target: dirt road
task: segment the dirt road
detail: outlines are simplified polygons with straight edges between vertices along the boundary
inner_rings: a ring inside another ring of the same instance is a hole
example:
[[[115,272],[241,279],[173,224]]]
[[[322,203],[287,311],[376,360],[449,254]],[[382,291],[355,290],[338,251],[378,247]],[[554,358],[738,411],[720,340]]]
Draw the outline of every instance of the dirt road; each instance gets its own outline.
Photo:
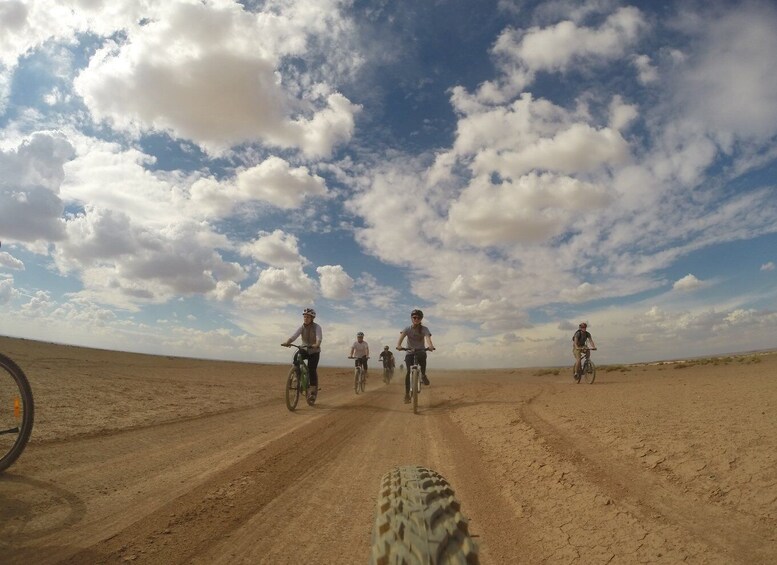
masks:
[[[400,379],[386,387],[373,372],[366,394],[354,396],[348,370],[324,368],[319,405],[287,412],[278,384],[287,368],[100,353],[70,348],[43,352],[27,341],[2,344],[27,370],[36,392],[39,419],[34,439],[21,459],[0,480],[0,550],[3,563],[366,563],[380,477],[395,465],[424,464],[443,474],[456,491],[485,563],[772,563],[777,561],[777,475],[775,419],[777,356],[766,356],[763,363],[677,371],[651,367],[600,375],[595,386],[574,385],[564,371],[558,375],[529,371],[430,373],[434,382],[421,395],[419,416],[403,403]]]

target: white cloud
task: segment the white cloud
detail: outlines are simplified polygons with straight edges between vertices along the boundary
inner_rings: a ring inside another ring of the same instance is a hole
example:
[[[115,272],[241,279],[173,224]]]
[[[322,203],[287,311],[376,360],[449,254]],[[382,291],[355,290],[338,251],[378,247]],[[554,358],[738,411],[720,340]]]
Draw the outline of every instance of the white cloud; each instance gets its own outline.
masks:
[[[9,269],[22,271],[25,270],[24,263],[9,253],[4,251],[0,251],[0,266],[3,266]]]
[[[64,226],[62,218],[64,206],[59,194],[60,185],[64,177],[64,165],[73,155],[73,148],[64,137],[56,133],[41,132],[35,134],[23,142],[16,148],[6,152],[0,149],[0,237],[27,242],[61,240],[64,235]]]
[[[92,57],[88,66],[75,80],[74,85],[95,118],[109,122],[116,128],[129,131],[152,130],[170,132],[173,136],[191,140],[210,152],[220,153],[235,145],[256,141],[283,148],[297,148],[310,157],[327,156],[337,144],[347,141],[353,133],[354,116],[360,109],[341,95],[319,85],[306,88],[305,97],[299,98],[281,80],[279,65],[284,56],[303,57],[307,43],[307,33],[283,13],[260,12],[256,14],[245,11],[240,4],[231,2],[200,4],[172,2],[166,4],[144,25],[127,28],[127,41],[120,44],[108,44]],[[316,10],[326,20],[338,19],[337,12],[328,6],[328,11]]]
[[[300,265],[294,266],[285,266],[281,268],[269,267],[260,273],[257,281],[242,292],[236,300],[241,307],[280,307],[288,305],[311,304],[316,293],[316,287],[314,282],[302,269]]]
[[[324,298],[335,300],[348,300],[352,295],[352,289],[354,285],[354,281],[345,271],[341,265],[324,265],[315,270],[319,273],[321,293]]]
[[[8,277],[0,276],[0,304],[8,304],[15,294],[14,284],[14,280],[12,277]]]
[[[722,11],[717,9],[711,10],[706,18],[687,18],[693,23],[686,31],[696,36],[697,48],[675,71],[674,81],[677,94],[674,103],[725,145],[727,134],[746,139],[769,140],[777,131],[777,78],[773,53],[777,52],[777,36],[773,33],[777,22],[777,10],[772,3],[758,2],[746,2]]]
[[[307,167],[299,167],[292,169],[288,163],[279,157],[269,157],[262,163],[238,173],[236,180],[238,198],[244,200],[253,199],[264,200],[282,208],[289,209],[301,206],[303,199],[308,196],[321,196],[326,194],[326,187],[323,179],[317,175],[311,175]]]
[[[473,244],[485,246],[546,241],[568,230],[574,222],[575,215],[585,210],[590,212],[605,205],[609,199],[604,189],[567,177],[560,177],[548,174],[544,175],[529,174],[512,182],[504,182],[500,185],[493,185],[481,177],[475,180],[450,207],[450,228],[462,239]]]
[[[693,275],[689,274],[673,283],[673,289],[681,291],[691,291],[696,290],[705,286],[705,283]]]
[[[308,262],[299,252],[298,238],[279,229],[272,232],[272,233],[260,232],[259,237],[250,243],[244,244],[241,248],[241,254],[245,255],[269,265],[277,267],[287,265],[304,264]]]
[[[775,269],[775,263],[773,262],[768,262],[766,263],[761,265],[760,270],[763,271],[774,271]]]

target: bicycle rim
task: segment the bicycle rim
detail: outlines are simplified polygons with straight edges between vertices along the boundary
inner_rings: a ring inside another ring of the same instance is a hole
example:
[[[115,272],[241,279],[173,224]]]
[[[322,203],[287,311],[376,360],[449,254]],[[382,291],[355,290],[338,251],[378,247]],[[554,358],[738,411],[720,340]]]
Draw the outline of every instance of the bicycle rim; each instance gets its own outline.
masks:
[[[364,374],[364,372],[362,372],[360,379],[360,386],[361,392],[365,392],[366,386],[366,378]]]
[[[358,368],[356,368],[354,372],[354,388],[355,394],[359,394],[360,390],[359,389],[359,383],[360,377]]]
[[[291,411],[295,410],[298,403],[300,391],[300,376],[296,368],[292,367],[289,372],[286,383],[285,395],[287,408]]]
[[[596,374],[596,368],[593,362],[589,361],[586,365],[584,373],[584,379],[587,384],[593,384],[595,380]]]
[[[4,470],[16,461],[28,443],[32,430],[34,418],[34,405],[31,388],[23,371],[10,359],[0,354],[0,471]]]

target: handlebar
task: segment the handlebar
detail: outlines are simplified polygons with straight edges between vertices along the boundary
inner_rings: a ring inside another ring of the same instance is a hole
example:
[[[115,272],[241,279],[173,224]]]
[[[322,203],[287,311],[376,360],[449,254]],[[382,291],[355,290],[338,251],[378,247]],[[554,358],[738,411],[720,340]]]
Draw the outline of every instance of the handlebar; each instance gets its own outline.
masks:
[[[433,351],[437,348],[428,348],[428,347],[416,349],[403,347],[398,347],[397,350],[402,351],[416,352],[423,351]]]
[[[313,348],[313,346],[309,345],[302,345],[302,346],[295,344],[288,344],[282,343],[281,346],[286,347],[294,347],[300,350]]]

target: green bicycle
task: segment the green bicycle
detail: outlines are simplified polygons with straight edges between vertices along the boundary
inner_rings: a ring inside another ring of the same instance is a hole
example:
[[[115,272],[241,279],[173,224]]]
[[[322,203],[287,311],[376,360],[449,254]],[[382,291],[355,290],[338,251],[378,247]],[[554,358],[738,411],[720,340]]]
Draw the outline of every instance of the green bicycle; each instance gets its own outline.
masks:
[[[285,396],[287,408],[292,412],[296,409],[299,399],[300,394],[304,395],[309,406],[313,406],[316,399],[309,396],[308,391],[310,385],[309,378],[309,369],[306,358],[301,355],[303,350],[307,350],[309,346],[301,346],[294,344],[289,344],[289,346],[299,349],[294,355],[293,364],[289,372],[286,382]]]

